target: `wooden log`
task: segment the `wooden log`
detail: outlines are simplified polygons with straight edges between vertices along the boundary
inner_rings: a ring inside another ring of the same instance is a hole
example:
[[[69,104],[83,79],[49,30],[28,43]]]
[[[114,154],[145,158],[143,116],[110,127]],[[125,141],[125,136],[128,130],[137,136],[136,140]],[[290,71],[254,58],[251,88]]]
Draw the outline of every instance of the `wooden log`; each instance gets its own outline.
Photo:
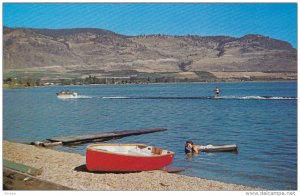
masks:
[[[63,145],[66,145],[74,143],[83,143],[93,141],[101,141],[115,138],[119,138],[128,136],[144,134],[152,133],[157,132],[165,131],[168,129],[162,128],[156,128],[154,129],[134,130],[117,131],[111,132],[104,132],[93,134],[75,135],[71,136],[67,136],[51,138],[47,139],[48,141],[55,142],[62,142]]]
[[[169,173],[177,173],[181,172],[185,170],[185,168],[172,166],[169,166],[165,167],[159,170]]]
[[[52,147],[53,146],[62,145],[62,142],[51,142],[47,141],[45,142],[36,141],[32,142],[29,144],[34,145],[40,147]]]
[[[18,163],[13,162],[3,159],[3,166],[7,168],[11,169],[24,173],[34,176],[40,175],[42,173],[42,169],[39,169],[28,166]]]
[[[30,143],[32,145],[39,146],[43,146],[43,142],[38,141],[35,141]]]
[[[46,142],[41,145],[44,147],[50,147],[55,146],[62,145],[62,142]]]
[[[16,171],[5,167],[3,169],[3,190],[71,190],[70,188],[60,185],[50,182],[43,180],[33,176]]]

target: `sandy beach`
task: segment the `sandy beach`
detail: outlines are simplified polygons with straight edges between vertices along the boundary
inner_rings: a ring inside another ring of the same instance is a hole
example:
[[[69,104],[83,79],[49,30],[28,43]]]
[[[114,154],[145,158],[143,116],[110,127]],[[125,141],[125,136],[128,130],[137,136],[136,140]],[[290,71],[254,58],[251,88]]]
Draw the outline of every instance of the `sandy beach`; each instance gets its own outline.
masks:
[[[63,152],[24,144],[6,141],[3,141],[3,158],[7,160],[37,168],[42,168],[42,173],[38,177],[38,178],[77,190],[105,190],[109,191],[116,190],[193,190],[201,190],[205,191],[212,190],[216,191],[221,190],[241,191],[252,190],[262,190],[258,188],[248,187],[240,185],[232,184],[192,177],[177,174],[173,174],[161,171],[150,171],[144,172],[119,174],[113,173],[93,173],[85,171],[85,156],[79,154]]]

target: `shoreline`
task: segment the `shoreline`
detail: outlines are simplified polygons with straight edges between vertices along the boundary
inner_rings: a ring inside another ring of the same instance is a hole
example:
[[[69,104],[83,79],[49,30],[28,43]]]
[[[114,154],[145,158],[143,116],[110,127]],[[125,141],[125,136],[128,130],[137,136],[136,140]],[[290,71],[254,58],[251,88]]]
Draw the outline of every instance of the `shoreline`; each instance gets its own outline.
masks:
[[[139,191],[156,190],[160,191],[167,190],[177,191],[181,190],[216,191],[256,191],[263,190],[262,188],[258,188],[210,180],[178,174],[167,173],[159,170],[138,172],[134,173],[97,173],[85,171],[85,156],[78,154],[59,151],[51,149],[3,140],[3,159],[23,164],[40,169],[43,169],[41,175],[37,176],[38,178],[76,190],[121,191]]]
[[[105,86],[110,85],[117,86],[136,85],[152,85],[171,84],[206,84],[210,83],[214,84],[217,82],[178,82],[176,83],[152,83],[136,84],[132,83],[124,84],[92,84],[74,85],[57,85],[39,86],[26,87],[24,86],[15,87],[7,86],[3,85],[2,88],[6,90],[23,89],[36,88],[55,87],[60,87],[85,86]],[[236,81],[231,80],[227,81],[218,81],[218,83],[268,83],[281,82],[285,83],[292,82],[297,82],[297,80],[262,80],[244,81]]]

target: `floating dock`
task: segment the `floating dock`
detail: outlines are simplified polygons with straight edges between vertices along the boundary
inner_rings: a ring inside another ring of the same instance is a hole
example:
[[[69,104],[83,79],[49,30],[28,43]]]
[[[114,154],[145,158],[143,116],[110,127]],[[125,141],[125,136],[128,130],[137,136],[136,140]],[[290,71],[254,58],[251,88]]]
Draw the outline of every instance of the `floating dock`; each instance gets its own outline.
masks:
[[[95,141],[102,141],[119,138],[128,136],[145,134],[159,132],[168,130],[165,128],[153,128],[153,129],[133,130],[116,131],[110,132],[104,132],[92,134],[74,135],[70,136],[66,136],[50,138],[45,142],[31,142],[31,144],[39,146],[44,146],[44,147],[60,145],[71,145],[78,144]]]
[[[226,145],[218,146],[209,145],[205,146],[200,146],[198,149],[199,151],[204,152],[238,152],[238,146],[234,144],[230,145]]]

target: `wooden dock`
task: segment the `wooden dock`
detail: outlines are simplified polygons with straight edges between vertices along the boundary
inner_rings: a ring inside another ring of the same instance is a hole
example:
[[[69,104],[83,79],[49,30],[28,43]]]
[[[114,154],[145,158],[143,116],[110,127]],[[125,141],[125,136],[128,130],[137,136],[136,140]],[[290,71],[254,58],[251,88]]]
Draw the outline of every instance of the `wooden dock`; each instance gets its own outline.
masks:
[[[159,132],[168,130],[164,128],[153,128],[153,129],[133,130],[116,131],[110,132],[103,132],[92,134],[74,135],[70,136],[66,136],[50,138],[47,139],[47,142],[31,142],[31,144],[45,147],[59,145],[69,145],[78,144],[95,141],[102,141],[119,138],[128,136],[145,134]]]

